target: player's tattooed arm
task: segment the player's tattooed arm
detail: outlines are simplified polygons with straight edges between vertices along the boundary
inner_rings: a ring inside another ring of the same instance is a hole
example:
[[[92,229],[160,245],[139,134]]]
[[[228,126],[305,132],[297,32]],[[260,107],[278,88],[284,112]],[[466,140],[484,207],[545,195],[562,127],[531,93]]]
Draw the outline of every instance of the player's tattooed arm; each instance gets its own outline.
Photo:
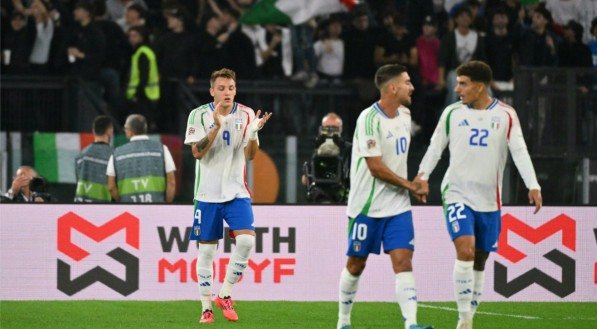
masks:
[[[198,141],[191,144],[192,153],[195,158],[199,160],[208,152],[212,145],[215,139],[220,127],[219,125],[215,125],[208,133],[205,137]]]
[[[206,148],[206,147],[209,143],[209,139],[208,136],[206,136],[200,140],[200,141],[192,144],[195,146],[200,151],[201,151]]]

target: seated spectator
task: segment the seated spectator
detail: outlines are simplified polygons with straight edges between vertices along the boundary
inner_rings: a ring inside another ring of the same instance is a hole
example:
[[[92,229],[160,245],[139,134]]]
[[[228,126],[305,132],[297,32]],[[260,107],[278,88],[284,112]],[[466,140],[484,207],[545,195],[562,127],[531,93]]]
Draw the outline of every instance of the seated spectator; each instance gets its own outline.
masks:
[[[318,61],[317,66],[317,70],[321,78],[327,79],[331,81],[339,81],[343,74],[344,58],[344,43],[340,36],[342,32],[342,28],[341,21],[337,18],[330,18],[326,26],[326,32],[324,38],[315,42],[313,47]]]

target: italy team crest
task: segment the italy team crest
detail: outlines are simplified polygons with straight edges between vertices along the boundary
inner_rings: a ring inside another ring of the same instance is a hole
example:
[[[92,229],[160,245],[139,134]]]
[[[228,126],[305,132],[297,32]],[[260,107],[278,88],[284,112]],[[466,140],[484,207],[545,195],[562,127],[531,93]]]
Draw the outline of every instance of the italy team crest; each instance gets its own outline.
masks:
[[[494,131],[495,130],[499,129],[501,123],[501,119],[498,117],[492,117],[491,122],[491,127]]]
[[[240,131],[242,127],[242,123],[243,123],[242,119],[235,119],[235,129],[236,131]]]

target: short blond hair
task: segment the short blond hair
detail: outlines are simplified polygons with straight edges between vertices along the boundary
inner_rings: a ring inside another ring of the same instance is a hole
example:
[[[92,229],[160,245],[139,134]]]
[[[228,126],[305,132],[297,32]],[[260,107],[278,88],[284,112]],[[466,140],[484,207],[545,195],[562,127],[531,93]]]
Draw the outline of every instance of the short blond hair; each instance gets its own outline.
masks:
[[[212,72],[210,80],[210,86],[213,87],[213,85],[216,79],[222,77],[220,78],[232,79],[235,83],[236,81],[236,75],[234,71],[230,69],[226,68],[222,68],[222,69]]]

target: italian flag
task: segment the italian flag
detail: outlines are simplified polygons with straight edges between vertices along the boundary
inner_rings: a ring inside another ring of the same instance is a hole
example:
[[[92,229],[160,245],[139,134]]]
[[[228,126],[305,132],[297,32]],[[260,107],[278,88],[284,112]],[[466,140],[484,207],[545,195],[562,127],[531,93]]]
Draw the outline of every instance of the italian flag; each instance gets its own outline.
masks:
[[[33,135],[34,167],[38,173],[52,183],[76,183],[75,166],[75,158],[82,150],[93,142],[94,138],[92,133],[36,133]],[[177,174],[182,173],[182,147],[183,143],[180,137],[172,135],[149,135],[150,139],[160,141],[168,147],[173,157],[177,170]],[[116,135],[113,140],[114,148],[127,143],[127,139],[125,135]]]
[[[356,0],[260,0],[249,9],[241,18],[241,22],[245,24],[301,24],[316,16],[329,14],[342,11],[350,11],[360,1]]]

